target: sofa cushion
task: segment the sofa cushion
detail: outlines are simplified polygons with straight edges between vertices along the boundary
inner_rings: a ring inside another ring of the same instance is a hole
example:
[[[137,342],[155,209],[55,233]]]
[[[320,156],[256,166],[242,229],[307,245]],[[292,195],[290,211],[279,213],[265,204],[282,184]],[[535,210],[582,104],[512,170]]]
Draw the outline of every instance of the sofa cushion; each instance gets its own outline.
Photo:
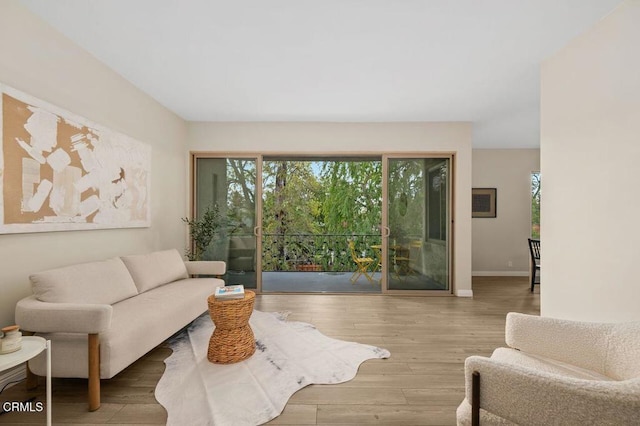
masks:
[[[136,295],[138,291],[131,276],[121,259],[114,258],[108,260],[85,263],[44,271],[30,276],[33,292],[37,299],[45,302],[66,303],[112,304]]]
[[[517,424],[496,415],[481,408],[480,411],[480,424],[484,426],[517,426]],[[457,426],[471,426],[472,424],[471,420],[472,414],[471,406],[466,397],[456,410]]]
[[[180,254],[175,248],[171,250],[159,251],[142,255],[137,255],[125,256],[121,258],[129,271],[138,290],[141,293],[164,284],[188,277],[187,270],[183,260]]]

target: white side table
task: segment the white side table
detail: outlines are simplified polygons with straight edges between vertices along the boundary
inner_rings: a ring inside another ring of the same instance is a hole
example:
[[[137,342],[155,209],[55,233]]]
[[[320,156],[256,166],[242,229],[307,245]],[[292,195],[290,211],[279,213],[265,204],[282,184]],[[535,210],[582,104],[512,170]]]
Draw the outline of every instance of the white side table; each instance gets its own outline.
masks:
[[[47,372],[46,379],[46,397],[47,409],[46,411],[47,421],[46,425],[51,426],[51,342],[41,337],[33,336],[24,336],[22,339],[22,346],[20,350],[7,354],[0,355],[0,372],[4,371],[26,362],[33,358],[46,349],[46,367]]]

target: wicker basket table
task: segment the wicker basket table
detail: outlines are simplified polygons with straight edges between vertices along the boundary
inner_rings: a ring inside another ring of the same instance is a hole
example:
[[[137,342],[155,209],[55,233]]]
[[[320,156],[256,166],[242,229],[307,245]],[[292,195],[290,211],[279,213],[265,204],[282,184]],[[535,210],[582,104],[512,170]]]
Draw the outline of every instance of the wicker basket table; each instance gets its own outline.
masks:
[[[209,342],[207,357],[210,362],[221,364],[231,364],[247,359],[255,352],[255,338],[249,323],[249,319],[253,311],[255,296],[254,292],[245,290],[244,299],[219,300],[212,295],[208,297],[209,315],[216,326]]]

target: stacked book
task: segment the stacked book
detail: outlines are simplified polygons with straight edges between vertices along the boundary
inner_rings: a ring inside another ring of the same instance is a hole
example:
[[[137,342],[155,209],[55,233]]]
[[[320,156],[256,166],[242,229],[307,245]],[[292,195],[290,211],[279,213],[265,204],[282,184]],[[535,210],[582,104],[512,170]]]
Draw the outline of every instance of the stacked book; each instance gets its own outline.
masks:
[[[244,298],[244,285],[232,285],[230,286],[222,286],[215,289],[214,297],[219,300],[242,299]]]

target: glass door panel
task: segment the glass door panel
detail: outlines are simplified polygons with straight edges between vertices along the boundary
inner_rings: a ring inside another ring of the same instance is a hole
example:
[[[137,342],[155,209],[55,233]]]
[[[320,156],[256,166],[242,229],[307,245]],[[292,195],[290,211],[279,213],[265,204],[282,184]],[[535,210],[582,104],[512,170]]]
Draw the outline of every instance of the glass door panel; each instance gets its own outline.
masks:
[[[227,264],[227,273],[224,278],[227,285],[242,284],[247,288],[257,288],[257,240],[254,234],[256,223],[256,158],[195,158],[195,217],[201,217],[208,208],[217,206],[223,224],[213,242],[203,256],[203,260],[224,260]]]
[[[340,293],[364,292],[377,293],[381,292],[380,256],[381,239],[380,235],[382,163],[380,157],[308,157],[283,156],[264,158],[262,170],[262,292],[293,292]],[[349,245],[353,243],[353,253]]]
[[[449,271],[450,251],[450,158],[388,158],[387,169],[387,214],[388,232],[386,256],[387,263],[386,276],[388,290],[450,290],[450,275]]]

